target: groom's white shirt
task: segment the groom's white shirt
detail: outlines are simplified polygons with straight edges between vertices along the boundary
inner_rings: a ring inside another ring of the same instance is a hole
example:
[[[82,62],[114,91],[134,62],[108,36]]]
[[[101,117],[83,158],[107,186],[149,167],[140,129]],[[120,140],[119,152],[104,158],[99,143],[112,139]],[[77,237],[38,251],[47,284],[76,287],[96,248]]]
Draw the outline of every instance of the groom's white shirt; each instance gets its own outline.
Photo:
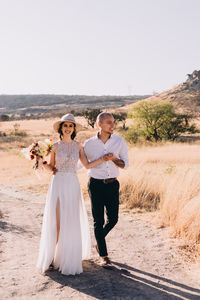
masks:
[[[128,147],[126,143],[123,138],[114,134],[112,134],[105,144],[104,144],[100,138],[98,138],[98,133],[97,135],[85,141],[84,148],[85,153],[89,161],[93,161],[98,159],[104,155],[105,154],[109,153],[113,153],[115,157],[124,161],[125,165],[124,170],[128,167],[129,163],[128,156]],[[106,161],[108,162],[104,162],[100,165],[91,169],[89,169],[88,174],[92,177],[98,179],[116,178],[119,174],[119,167],[118,167],[111,161]]]

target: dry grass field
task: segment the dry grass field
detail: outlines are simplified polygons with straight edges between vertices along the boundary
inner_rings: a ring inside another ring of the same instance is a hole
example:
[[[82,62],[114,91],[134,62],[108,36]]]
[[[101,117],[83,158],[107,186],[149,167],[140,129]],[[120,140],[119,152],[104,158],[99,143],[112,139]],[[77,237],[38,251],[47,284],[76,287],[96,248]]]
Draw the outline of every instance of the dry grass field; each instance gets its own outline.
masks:
[[[159,209],[159,217],[160,226],[171,226],[172,232],[183,240],[183,247],[194,250],[194,253],[200,253],[200,186],[199,182],[200,174],[200,158],[199,153],[200,145],[196,144],[169,144],[164,145],[133,147],[129,148],[130,164],[129,169],[121,172],[120,178],[121,188],[120,202],[127,208],[134,209],[138,211]],[[50,174],[44,173],[39,179],[32,168],[33,162],[27,160],[19,155],[21,148],[28,146],[31,142],[51,137],[56,141],[58,137],[53,132],[52,127],[53,119],[49,120],[36,120],[12,122],[2,122],[0,128],[0,132],[6,132],[7,136],[0,137],[0,158],[1,162],[0,181],[1,185],[5,187],[10,187],[20,190],[30,192],[34,195],[46,194],[50,177]],[[88,129],[85,120],[80,118],[78,121],[82,123],[84,130],[78,133],[77,139],[82,142],[94,134],[95,130]],[[87,199],[87,178],[86,171],[84,170],[79,173],[79,177],[85,198]],[[20,123],[19,131],[25,131],[26,135],[9,135],[13,130],[13,124]]]
[[[129,169],[121,176],[121,200],[127,207],[132,208],[147,209],[145,210],[159,209],[160,222],[160,226],[166,226],[170,225],[172,229],[172,234],[179,236],[182,240],[182,247],[194,251],[197,255],[200,254],[200,184],[199,180],[200,176],[200,159],[199,154],[200,146],[196,144],[168,144],[160,146],[134,148],[130,150],[130,158],[132,162]]]

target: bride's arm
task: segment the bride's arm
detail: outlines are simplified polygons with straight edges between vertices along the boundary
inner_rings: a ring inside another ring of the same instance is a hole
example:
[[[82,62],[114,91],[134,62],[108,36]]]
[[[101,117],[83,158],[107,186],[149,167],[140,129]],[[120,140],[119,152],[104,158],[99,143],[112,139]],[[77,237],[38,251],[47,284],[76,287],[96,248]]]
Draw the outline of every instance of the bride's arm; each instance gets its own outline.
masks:
[[[90,162],[89,162],[85,153],[82,145],[80,143],[79,145],[79,157],[81,162],[86,169],[94,168],[95,167],[101,164],[107,160],[107,158],[106,160],[107,155],[105,155],[94,161]]]

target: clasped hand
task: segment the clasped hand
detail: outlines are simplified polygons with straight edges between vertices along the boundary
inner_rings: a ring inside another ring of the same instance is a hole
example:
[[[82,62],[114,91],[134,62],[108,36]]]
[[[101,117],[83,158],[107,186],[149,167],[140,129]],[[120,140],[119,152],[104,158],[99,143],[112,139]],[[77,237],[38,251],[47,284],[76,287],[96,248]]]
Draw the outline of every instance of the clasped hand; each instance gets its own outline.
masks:
[[[102,157],[104,161],[114,160],[115,158],[114,154],[112,153],[108,153],[106,154]]]

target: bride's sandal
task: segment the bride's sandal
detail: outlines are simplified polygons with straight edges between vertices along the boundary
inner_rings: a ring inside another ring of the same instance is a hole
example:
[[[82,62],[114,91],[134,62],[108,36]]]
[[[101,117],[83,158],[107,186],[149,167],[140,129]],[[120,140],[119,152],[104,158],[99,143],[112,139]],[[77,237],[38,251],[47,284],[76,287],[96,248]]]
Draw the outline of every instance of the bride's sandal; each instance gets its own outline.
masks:
[[[52,262],[49,266],[48,269],[43,273],[48,273],[46,272],[51,271],[55,269],[53,264],[53,260]]]
[[[54,269],[54,267],[53,263],[51,263],[48,270],[49,270],[49,271]]]

